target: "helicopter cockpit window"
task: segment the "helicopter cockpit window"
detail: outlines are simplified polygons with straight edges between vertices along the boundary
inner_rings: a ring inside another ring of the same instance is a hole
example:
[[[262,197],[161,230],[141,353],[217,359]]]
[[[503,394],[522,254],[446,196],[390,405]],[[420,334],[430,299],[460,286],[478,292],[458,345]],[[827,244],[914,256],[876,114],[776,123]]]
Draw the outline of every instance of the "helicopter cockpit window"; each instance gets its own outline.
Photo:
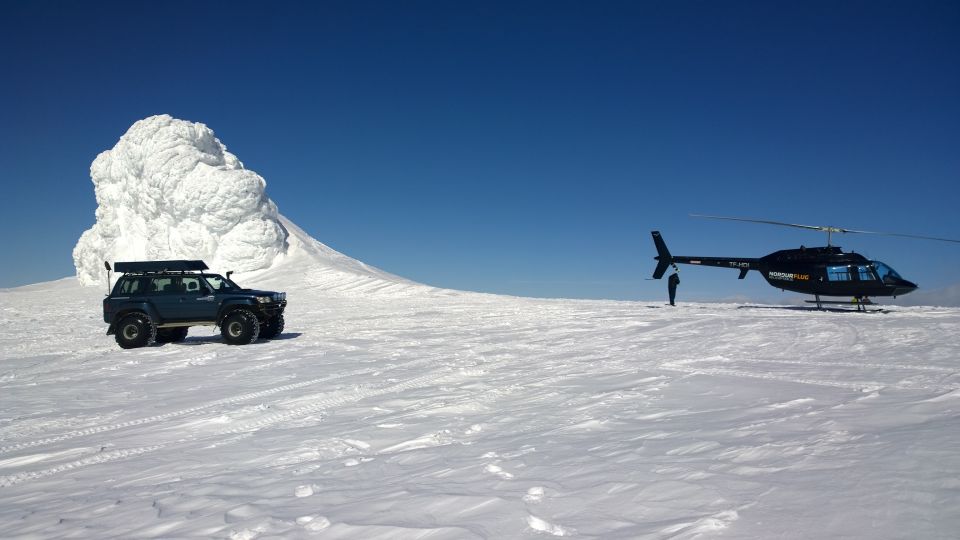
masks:
[[[867,265],[861,265],[857,267],[860,281],[871,281],[877,279],[873,273],[871,266]]]
[[[903,280],[898,273],[890,267],[883,263],[878,261],[872,261],[872,263],[877,272],[877,275],[885,282],[893,280]]]
[[[827,275],[829,281],[848,281],[852,280],[848,266],[832,266],[827,268]]]

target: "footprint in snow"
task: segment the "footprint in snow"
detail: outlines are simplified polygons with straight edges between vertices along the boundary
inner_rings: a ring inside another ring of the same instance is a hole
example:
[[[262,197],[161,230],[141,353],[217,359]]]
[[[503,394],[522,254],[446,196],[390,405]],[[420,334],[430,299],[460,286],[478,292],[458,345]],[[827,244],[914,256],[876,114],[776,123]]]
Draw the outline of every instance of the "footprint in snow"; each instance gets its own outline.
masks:
[[[229,540],[253,540],[259,536],[260,531],[245,528],[238,530],[232,530],[229,535]]]
[[[487,473],[493,474],[503,479],[507,479],[508,480],[514,478],[514,475],[510,473],[503,470],[499,465],[489,464],[484,468]]]
[[[554,536],[570,536],[574,534],[574,531],[546,521],[533,515],[528,515],[527,520],[528,525],[531,529],[553,535]]]
[[[368,451],[372,446],[368,443],[355,439],[342,439],[342,442],[349,446],[361,451]]]
[[[309,531],[315,532],[324,530],[330,527],[331,523],[328,518],[321,516],[316,516],[306,515],[308,516],[303,516],[296,519],[296,523]]]
[[[537,503],[541,502],[545,494],[544,488],[539,486],[535,486],[528,489],[526,493],[523,498],[524,501],[528,503]]]
[[[314,495],[314,487],[311,485],[301,485],[296,488],[294,493],[296,497],[301,498],[309,497]]]

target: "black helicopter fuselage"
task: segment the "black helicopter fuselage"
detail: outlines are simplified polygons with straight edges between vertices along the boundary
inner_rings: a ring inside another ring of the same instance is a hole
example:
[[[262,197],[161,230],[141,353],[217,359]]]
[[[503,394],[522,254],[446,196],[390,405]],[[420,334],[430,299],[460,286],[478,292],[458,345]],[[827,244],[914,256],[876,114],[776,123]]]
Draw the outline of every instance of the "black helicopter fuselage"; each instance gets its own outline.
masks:
[[[778,251],[760,258],[704,257],[671,255],[658,231],[653,231],[652,235],[658,251],[658,264],[653,277],[659,280],[669,265],[676,263],[736,269],[740,271],[739,278],[743,279],[750,270],[758,271],[770,285],[780,289],[809,295],[859,298],[897,296],[909,293],[917,288],[916,284],[904,279],[885,263],[868,259],[858,253],[844,253],[839,246],[806,247]]]

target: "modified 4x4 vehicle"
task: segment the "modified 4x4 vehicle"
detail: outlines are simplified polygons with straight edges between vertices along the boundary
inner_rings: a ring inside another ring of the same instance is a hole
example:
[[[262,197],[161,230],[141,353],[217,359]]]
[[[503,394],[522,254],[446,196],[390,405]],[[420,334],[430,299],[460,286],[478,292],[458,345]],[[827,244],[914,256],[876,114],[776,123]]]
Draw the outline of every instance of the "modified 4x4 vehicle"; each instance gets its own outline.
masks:
[[[198,325],[219,326],[224,340],[229,344],[239,345],[252,343],[259,338],[272,338],[280,334],[284,327],[283,312],[287,304],[286,293],[243,289],[227,277],[203,271],[209,268],[200,259],[144,262],[116,262],[113,269],[123,274],[103,302],[103,321],[109,324],[107,335],[115,335],[116,342],[125,349],[147,346],[153,343],[178,342],[185,339],[189,327]],[[106,263],[108,272],[112,268]]]

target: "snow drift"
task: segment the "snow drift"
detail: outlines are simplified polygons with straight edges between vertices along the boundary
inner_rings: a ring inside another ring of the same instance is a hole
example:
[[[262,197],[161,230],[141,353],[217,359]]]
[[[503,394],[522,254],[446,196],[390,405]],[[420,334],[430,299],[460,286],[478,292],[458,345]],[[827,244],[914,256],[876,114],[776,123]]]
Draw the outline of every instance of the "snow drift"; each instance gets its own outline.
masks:
[[[204,124],[175,119],[168,115],[157,115],[135,122],[113,148],[100,154],[92,163],[90,171],[98,203],[95,226],[83,233],[73,253],[78,279],[85,285],[102,284],[102,261],[166,259],[203,259],[216,268],[228,267],[240,272],[269,268],[277,256],[286,253],[288,232],[280,222],[276,205],[266,196],[264,178],[244,166],[215,136],[213,131]]]

